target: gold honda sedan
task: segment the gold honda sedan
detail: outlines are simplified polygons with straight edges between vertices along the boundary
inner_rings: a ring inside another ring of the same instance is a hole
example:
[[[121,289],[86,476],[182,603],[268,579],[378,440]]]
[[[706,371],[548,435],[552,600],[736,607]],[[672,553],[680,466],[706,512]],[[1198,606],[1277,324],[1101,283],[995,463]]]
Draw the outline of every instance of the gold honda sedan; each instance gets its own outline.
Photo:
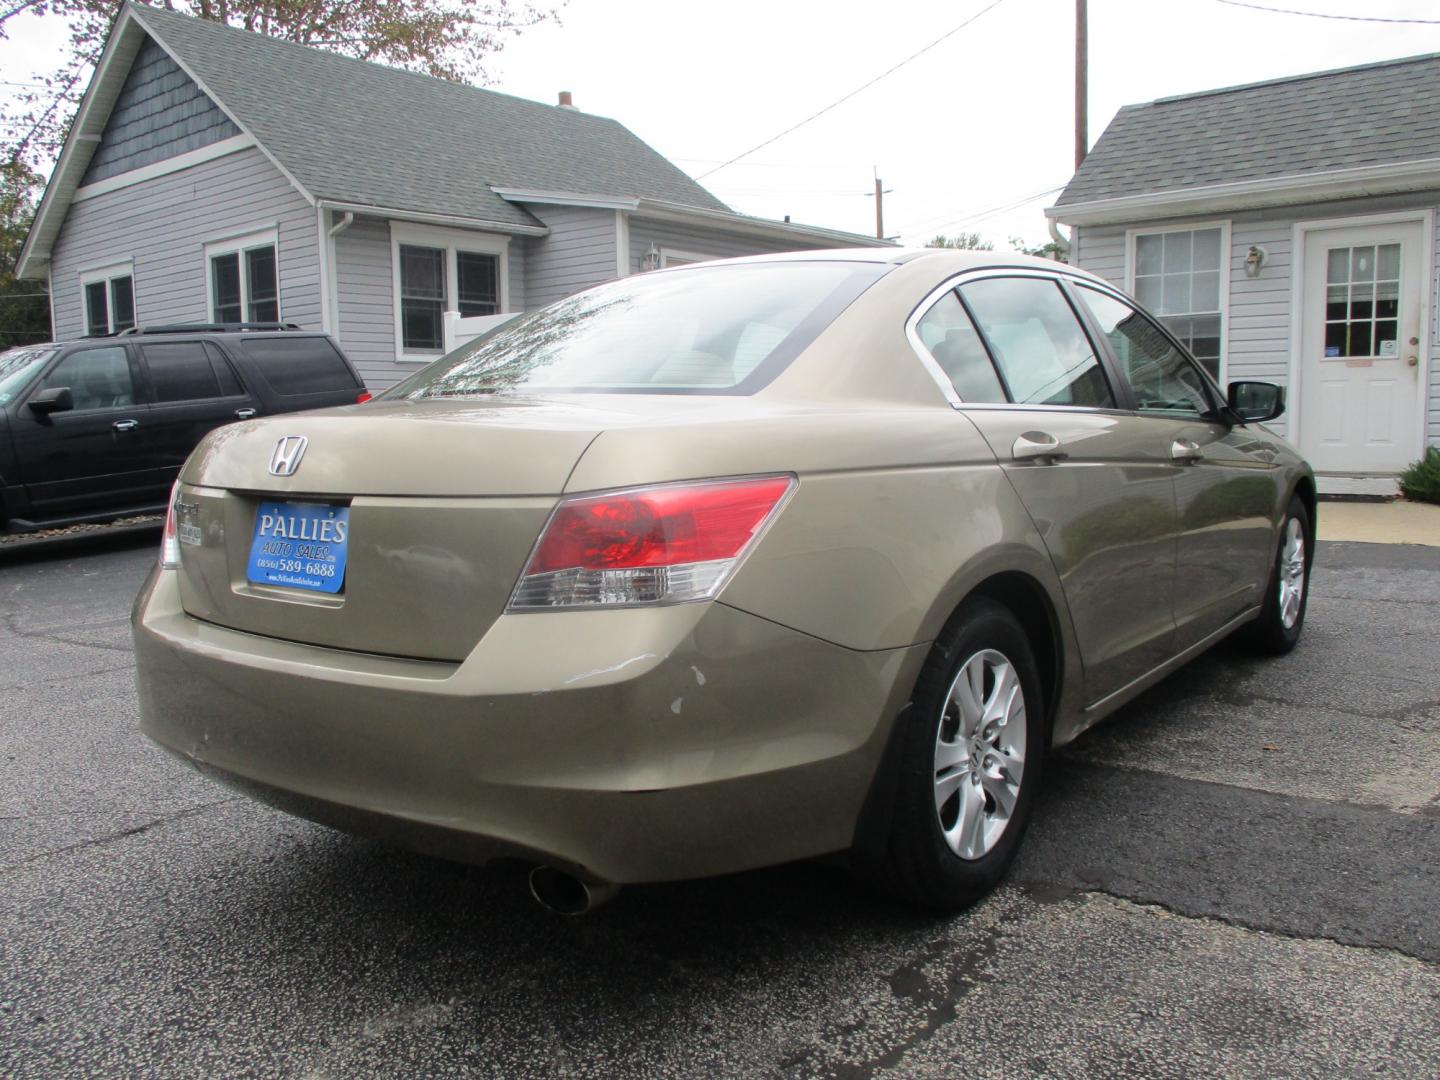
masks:
[[[460,348],[368,404],[239,423],[213,432],[189,459],[174,492],[160,560],[134,607],[142,728],[164,747],[222,782],[313,820],[451,858],[525,860],[537,898],[558,911],[580,912],[624,884],[698,877],[839,852],[902,898],[941,910],[966,905],[997,883],[1020,843],[1047,754],[1218,640],[1236,632],[1264,653],[1290,650],[1303,628],[1315,519],[1314,476],[1292,448],[1262,425],[1284,409],[1279,387],[1235,382],[1224,395],[1164,327],[1101,279],[1054,263],[988,253],[870,250],[771,256],[679,268],[609,283],[512,322]]]

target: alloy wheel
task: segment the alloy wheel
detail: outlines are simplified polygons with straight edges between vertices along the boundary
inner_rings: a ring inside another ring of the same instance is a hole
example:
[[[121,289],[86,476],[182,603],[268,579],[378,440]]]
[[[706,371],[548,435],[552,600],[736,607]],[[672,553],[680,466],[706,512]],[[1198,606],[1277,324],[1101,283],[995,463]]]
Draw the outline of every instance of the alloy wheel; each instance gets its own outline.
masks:
[[[1026,748],[1026,704],[1018,672],[1001,652],[988,649],[975,653],[961,665],[947,693],[934,747],[934,799],[942,833],[949,848],[962,859],[977,860],[994,848],[1011,820],[1022,783]]]
[[[1299,617],[1306,583],[1305,537],[1301,522],[1292,516],[1287,523],[1280,562],[1278,592],[1279,612],[1282,625],[1287,630],[1293,629]]]

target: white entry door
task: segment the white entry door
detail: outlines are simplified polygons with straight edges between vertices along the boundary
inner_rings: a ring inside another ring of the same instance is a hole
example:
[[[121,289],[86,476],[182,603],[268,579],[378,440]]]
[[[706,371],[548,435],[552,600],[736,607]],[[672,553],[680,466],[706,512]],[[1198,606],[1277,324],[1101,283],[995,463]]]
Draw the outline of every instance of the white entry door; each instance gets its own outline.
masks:
[[[1300,448],[1318,472],[1392,473],[1401,471],[1421,453],[1420,400],[1425,353],[1421,316],[1429,278],[1421,222],[1416,221],[1306,231],[1302,286],[1303,298],[1298,414]]]

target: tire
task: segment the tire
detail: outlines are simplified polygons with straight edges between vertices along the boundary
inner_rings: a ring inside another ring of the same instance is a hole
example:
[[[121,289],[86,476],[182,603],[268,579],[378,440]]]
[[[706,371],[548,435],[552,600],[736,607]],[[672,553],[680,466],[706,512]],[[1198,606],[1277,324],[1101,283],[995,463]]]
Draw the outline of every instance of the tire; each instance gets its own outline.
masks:
[[[1039,674],[1031,645],[1020,623],[1007,608],[987,598],[975,598],[963,605],[937,641],[920,676],[900,733],[897,779],[889,839],[880,884],[889,891],[923,908],[949,912],[965,908],[989,892],[1001,880],[1019,845],[1031,811],[1048,740]],[[996,717],[993,708],[1012,695],[1019,697],[1005,714],[1006,723],[981,726],[995,735],[985,743],[966,738],[974,718]],[[976,714],[972,677],[979,667],[982,708]],[[1007,815],[1002,801],[1008,796],[1011,806]],[[976,772],[989,778],[983,785]]]
[[[1241,643],[1257,653],[1273,656],[1285,655],[1294,648],[1302,633],[1308,601],[1311,568],[1314,548],[1312,523],[1305,503],[1297,496],[1292,498],[1281,526],[1260,615],[1242,634]],[[1292,546],[1298,540],[1298,550]]]

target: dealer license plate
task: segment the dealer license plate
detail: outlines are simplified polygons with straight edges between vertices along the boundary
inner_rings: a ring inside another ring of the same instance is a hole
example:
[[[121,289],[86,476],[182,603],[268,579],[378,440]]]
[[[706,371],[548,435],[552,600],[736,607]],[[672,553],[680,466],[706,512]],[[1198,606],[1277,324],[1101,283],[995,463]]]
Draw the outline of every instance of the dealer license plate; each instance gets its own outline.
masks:
[[[250,583],[285,587],[333,594],[341,590],[345,576],[349,530],[349,508],[324,504],[267,501],[259,504],[247,571]]]

